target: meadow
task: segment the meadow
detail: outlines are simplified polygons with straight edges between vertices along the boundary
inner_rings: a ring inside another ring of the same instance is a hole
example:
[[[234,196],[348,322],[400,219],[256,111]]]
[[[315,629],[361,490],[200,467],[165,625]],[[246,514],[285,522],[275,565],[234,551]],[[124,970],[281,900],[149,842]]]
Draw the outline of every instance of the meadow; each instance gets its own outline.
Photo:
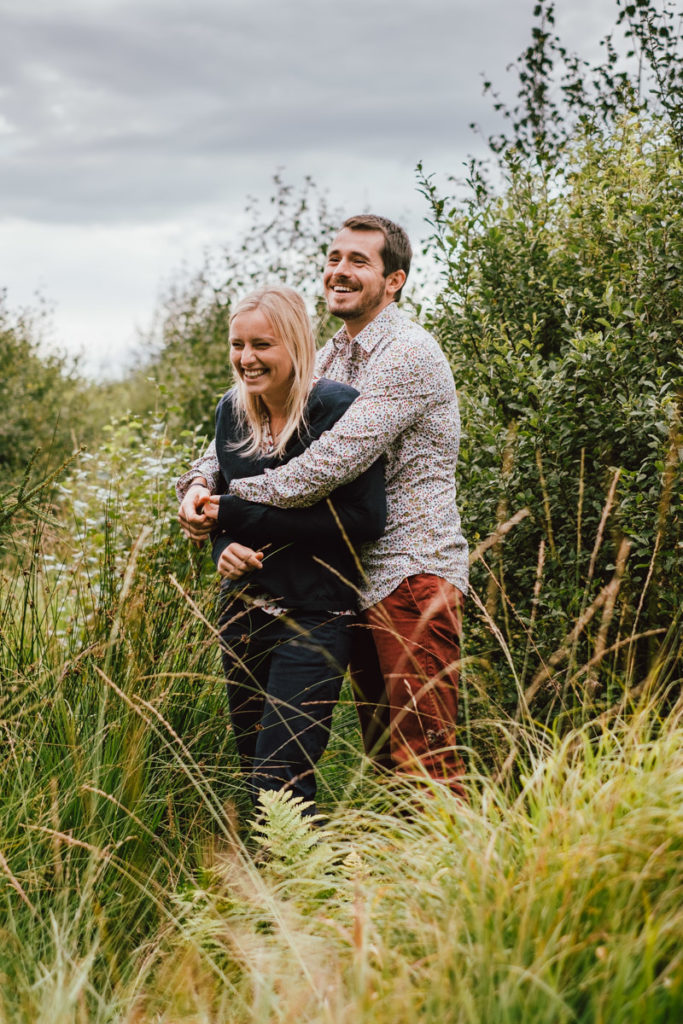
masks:
[[[59,518],[23,512],[21,559],[5,569],[2,607],[3,753],[0,867],[3,913],[0,1020],[45,1022],[498,1021],[672,1021],[683,1007],[683,711],[673,671],[680,655],[680,633],[674,630],[653,668],[607,709],[588,698],[595,654],[563,676],[566,692],[582,687],[581,722],[540,722],[527,703],[552,676],[549,663],[521,690],[515,715],[483,688],[490,677],[475,654],[486,637],[500,647],[518,684],[522,673],[476,589],[463,654],[463,752],[467,758],[469,806],[434,782],[398,784],[376,775],[360,754],[355,712],[347,689],[336,712],[334,739],[320,767],[321,808],[328,817],[321,831],[310,826],[290,799],[270,799],[257,823],[249,822],[232,744],[214,626],[216,584],[209,560],[179,537],[167,480],[181,452],[158,425],[133,446],[130,425],[58,485]],[[113,471],[123,433],[129,438],[125,466]]]

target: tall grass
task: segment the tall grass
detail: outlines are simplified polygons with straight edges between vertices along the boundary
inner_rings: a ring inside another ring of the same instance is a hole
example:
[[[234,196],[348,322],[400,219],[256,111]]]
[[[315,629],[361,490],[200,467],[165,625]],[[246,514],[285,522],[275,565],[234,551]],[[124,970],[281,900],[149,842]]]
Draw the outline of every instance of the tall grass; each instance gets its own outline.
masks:
[[[97,458],[64,486],[61,535],[44,518],[17,528],[14,559],[5,562],[0,610],[1,745],[0,880],[0,1021],[5,1022],[300,1022],[459,1022],[667,1021],[678,1019],[683,1009],[683,709],[676,693],[681,623],[673,623],[655,670],[644,679],[612,680],[612,702],[583,700],[581,716],[545,725],[533,718],[536,694],[572,694],[608,655],[607,630],[595,632],[599,661],[576,664],[570,634],[555,660],[531,621],[524,665],[509,664],[521,698],[516,716],[482,692],[488,676],[469,639],[463,659],[468,806],[431,781],[386,784],[362,759],[348,690],[336,711],[333,740],[320,766],[320,806],[329,817],[323,830],[313,830],[293,801],[276,796],[265,802],[260,823],[250,827],[228,721],[218,652],[212,630],[216,589],[211,569],[167,525],[162,483],[170,476],[160,432],[158,457],[129,443],[117,493],[102,489]],[[475,596],[470,618],[492,643],[507,643],[484,600]],[[477,550],[477,558],[499,543],[505,530]],[[618,597],[616,584],[594,612],[600,622],[610,593]]]

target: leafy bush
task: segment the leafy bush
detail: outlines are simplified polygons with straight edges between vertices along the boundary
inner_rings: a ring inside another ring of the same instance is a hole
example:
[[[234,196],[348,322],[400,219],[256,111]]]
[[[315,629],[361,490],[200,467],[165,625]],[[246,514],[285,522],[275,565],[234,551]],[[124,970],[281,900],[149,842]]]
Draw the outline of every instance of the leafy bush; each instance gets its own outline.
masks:
[[[623,538],[630,544],[611,640],[635,630],[666,629],[681,604],[681,514],[679,488],[683,376],[680,357],[683,230],[678,212],[683,183],[680,156],[661,123],[626,119],[612,137],[578,136],[560,169],[513,166],[504,196],[493,195],[479,177],[472,178],[470,198],[462,204],[442,200],[425,181],[436,224],[434,247],[443,272],[443,285],[430,322],[449,356],[462,397],[466,436],[460,460],[460,491],[466,534],[475,542],[525,506],[532,513],[506,537],[504,564],[498,548],[492,568],[502,593],[518,613],[518,620],[494,598],[488,604],[500,611],[509,644],[524,647],[533,606],[546,631],[541,652],[546,658],[584,606],[611,577]],[[610,485],[617,480],[604,539],[594,556]],[[535,570],[541,540],[545,549],[542,590],[534,596]],[[474,586],[491,592],[491,578],[480,564],[473,572]],[[656,654],[641,650],[641,673]]]
[[[0,293],[0,364],[2,371],[0,382],[0,469],[5,484],[19,479],[38,448],[42,450],[36,468],[43,471],[49,460],[53,466],[64,460],[78,444],[82,420],[82,395],[84,386],[76,371],[76,366],[63,355],[43,351],[43,336],[47,315],[41,308],[13,315],[7,307],[5,294]]]

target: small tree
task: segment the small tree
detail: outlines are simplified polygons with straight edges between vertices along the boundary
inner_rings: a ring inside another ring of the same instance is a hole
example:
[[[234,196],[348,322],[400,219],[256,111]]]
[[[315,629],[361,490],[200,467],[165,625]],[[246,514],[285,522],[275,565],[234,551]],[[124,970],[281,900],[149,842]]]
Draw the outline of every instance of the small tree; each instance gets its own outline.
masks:
[[[663,641],[682,604],[680,475],[682,372],[680,354],[683,246],[680,212],[683,184],[679,130],[680,70],[672,58],[678,44],[671,10],[643,1],[619,6],[618,26],[624,24],[638,60],[635,72],[617,71],[618,53],[608,38],[606,62],[584,80],[586,63],[568,55],[552,32],[553,4],[537,3],[532,43],[519,60],[519,105],[506,115],[512,131],[490,140],[505,182],[501,191],[491,188],[482,164],[472,163],[464,200],[440,197],[428,178],[421,179],[435,225],[431,245],[442,272],[442,287],[429,319],[453,365],[463,404],[466,433],[460,460],[460,499],[467,533],[475,543],[523,507],[531,513],[473,569],[473,584],[524,669],[539,663],[534,647],[547,664],[612,579],[617,596],[579,630],[566,652],[569,659],[598,657],[591,681],[601,676],[610,697],[617,667],[623,678],[643,677],[661,655]],[[624,642],[636,633],[649,634],[638,647]]]
[[[0,466],[5,484],[19,480],[39,447],[42,451],[34,467],[40,474],[48,463],[53,466],[60,463],[78,446],[83,419],[82,397],[85,387],[74,365],[64,355],[45,353],[42,340],[47,315],[44,308],[12,315],[7,306],[5,293],[0,291],[0,364],[2,371],[0,382]]]

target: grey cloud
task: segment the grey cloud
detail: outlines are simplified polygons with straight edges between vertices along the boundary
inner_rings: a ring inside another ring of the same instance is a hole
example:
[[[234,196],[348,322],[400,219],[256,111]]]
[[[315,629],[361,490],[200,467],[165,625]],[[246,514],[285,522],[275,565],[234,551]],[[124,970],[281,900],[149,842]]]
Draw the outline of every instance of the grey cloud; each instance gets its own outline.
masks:
[[[320,160],[321,154],[355,151],[363,158],[415,162],[421,158],[437,163],[474,145],[467,128],[469,121],[486,119],[491,107],[481,96],[481,71],[499,74],[526,41],[531,14],[530,0],[409,0],[354,0],[329,4],[314,0],[237,0],[189,4],[167,0],[138,0],[137,4],[63,2],[59,6],[30,0],[9,10],[1,31],[7,55],[3,68],[0,110],[12,130],[0,135],[0,215],[80,222],[159,217],[215,199],[248,181],[250,161],[271,166]]]

